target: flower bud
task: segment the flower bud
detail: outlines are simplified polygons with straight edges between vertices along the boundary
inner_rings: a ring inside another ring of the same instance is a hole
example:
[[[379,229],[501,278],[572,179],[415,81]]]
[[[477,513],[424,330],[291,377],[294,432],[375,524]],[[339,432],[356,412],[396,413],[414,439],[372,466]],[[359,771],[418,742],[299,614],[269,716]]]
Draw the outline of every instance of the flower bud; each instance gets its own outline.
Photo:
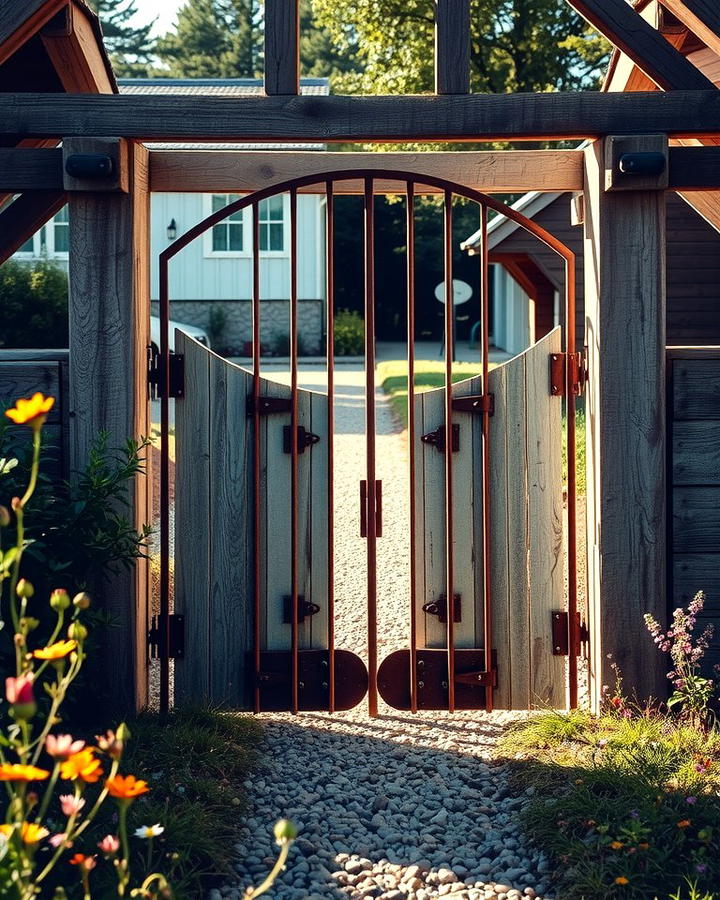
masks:
[[[82,623],[75,621],[70,624],[67,631],[68,637],[81,643],[88,637],[88,630]]]
[[[13,497],[11,501],[11,508],[15,511],[22,508],[22,503],[21,498],[17,497]]]
[[[37,618],[29,617],[22,617],[19,621],[20,627],[24,634],[27,634],[39,627],[40,622]]]
[[[9,510],[4,506],[0,505],[0,527],[7,527],[10,523],[11,519]]]
[[[30,582],[23,578],[18,583],[16,588],[17,596],[24,599],[28,599],[32,598],[35,592],[34,587]]]
[[[36,708],[33,689],[33,678],[31,673],[26,673],[18,677],[6,677],[6,699],[12,706],[13,715],[17,719],[26,720],[35,716]]]
[[[67,609],[71,602],[68,593],[63,589],[56,589],[51,593],[50,602],[50,606],[57,611],[62,611]]]
[[[297,836],[297,829],[292,821],[285,819],[280,819],[275,825],[273,830],[276,841],[279,845],[282,845],[295,840]]]
[[[74,606],[78,609],[82,610],[86,610],[90,607],[91,603],[91,598],[87,593],[83,591],[76,594],[73,598],[72,602]]]

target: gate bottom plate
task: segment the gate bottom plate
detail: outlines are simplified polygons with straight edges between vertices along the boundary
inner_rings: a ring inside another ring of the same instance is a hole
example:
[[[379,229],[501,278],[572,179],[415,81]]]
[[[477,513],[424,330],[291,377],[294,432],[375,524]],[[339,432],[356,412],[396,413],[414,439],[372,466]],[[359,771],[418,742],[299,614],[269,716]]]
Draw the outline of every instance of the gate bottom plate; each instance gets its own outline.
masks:
[[[448,666],[447,651],[443,649],[417,649],[417,667],[415,675],[417,686],[418,710],[446,710],[448,706]],[[481,710],[486,708],[486,688],[479,680],[485,677],[485,658],[483,649],[455,649],[455,708],[461,710]],[[378,671],[378,691],[383,700],[397,710],[411,710],[410,684],[411,672],[411,658],[409,650],[401,650],[393,653],[382,661]],[[496,662],[495,652],[493,652],[493,671],[490,676],[495,683]]]
[[[262,711],[290,711],[292,707],[292,654],[288,651],[263,651],[261,655],[260,698]],[[329,704],[329,655],[327,650],[300,650],[298,654],[298,703],[300,711],[327,711]],[[335,649],[335,710],[349,710],[358,705],[366,695],[368,686],[368,675],[366,667],[361,658],[347,650]],[[252,667],[252,658],[248,661]]]

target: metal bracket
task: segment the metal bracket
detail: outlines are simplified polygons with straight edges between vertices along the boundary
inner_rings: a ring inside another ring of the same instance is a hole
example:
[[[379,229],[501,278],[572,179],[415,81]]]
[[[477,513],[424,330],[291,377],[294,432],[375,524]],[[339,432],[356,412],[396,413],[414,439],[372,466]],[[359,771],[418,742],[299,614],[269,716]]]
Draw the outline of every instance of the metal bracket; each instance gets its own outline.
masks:
[[[571,366],[571,379],[574,396],[581,396],[584,392],[585,385],[588,379],[587,365],[584,354],[580,352],[569,354],[562,352],[550,354],[550,392],[552,396],[564,397],[566,393],[566,378],[565,373],[566,365]]]
[[[306,617],[311,617],[320,612],[320,606],[305,599],[304,595],[298,595],[297,614],[297,623],[302,624]],[[283,622],[286,624],[292,624],[292,595],[285,595],[283,598]]]
[[[159,399],[165,396],[165,367],[162,353],[156,350],[152,344],[148,348],[148,386],[151,399]],[[184,398],[184,355],[175,353],[171,351],[169,356],[170,380],[168,398]]]
[[[433,446],[439,451],[444,451],[446,446],[446,441],[445,437],[446,431],[445,426],[441,425],[433,431],[426,434],[421,437],[421,441],[426,444]],[[452,424],[452,452],[459,452],[460,448],[459,440],[460,430],[459,424]]]
[[[289,398],[267,397],[263,396],[258,398],[258,407],[257,411],[259,415],[267,415],[277,413],[291,413],[292,409],[292,400]],[[255,404],[254,397],[251,393],[247,398],[246,403],[246,415],[251,418],[255,413]]]
[[[185,655],[185,615],[169,614],[169,646],[166,646],[166,630],[164,626],[162,614],[152,616],[150,629],[148,633],[148,645],[151,659],[182,659]]]
[[[447,593],[441,593],[435,601],[431,601],[423,605],[422,610],[427,614],[437,616],[440,624],[447,624]],[[453,621],[457,623],[461,621],[461,595],[458,593],[454,593],[454,604]]]
[[[497,668],[490,671],[480,670],[475,671],[459,672],[456,671],[454,681],[461,684],[489,686],[496,687],[498,682],[497,673]]]
[[[452,408],[457,411],[472,413],[482,413],[487,412],[490,416],[494,415],[495,408],[494,399],[494,394],[488,394],[452,398]]]
[[[553,655],[558,656],[569,656],[569,629],[568,625],[569,619],[567,611],[553,611],[551,614],[551,620]],[[576,615],[576,645],[578,649],[578,655],[580,655],[580,645],[588,643],[590,637],[588,628],[581,620],[579,611]]]
[[[308,431],[302,426],[297,426],[297,450],[298,454],[304,453],[306,447],[310,447],[318,443],[321,439],[318,435]],[[284,453],[288,454],[292,453],[292,429],[290,425],[283,428],[283,447]]]

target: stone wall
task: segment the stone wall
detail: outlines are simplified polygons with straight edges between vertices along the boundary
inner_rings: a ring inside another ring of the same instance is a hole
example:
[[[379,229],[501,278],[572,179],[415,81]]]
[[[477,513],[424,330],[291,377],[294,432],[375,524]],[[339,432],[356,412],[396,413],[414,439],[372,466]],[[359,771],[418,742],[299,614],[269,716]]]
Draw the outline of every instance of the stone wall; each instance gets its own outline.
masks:
[[[203,328],[209,332],[211,309],[221,310],[225,315],[225,324],[221,338],[210,336],[214,350],[231,355],[244,355],[248,352],[252,337],[252,310],[250,301],[237,300],[229,301],[192,301],[172,300],[170,316],[173,321]],[[261,325],[261,344],[263,353],[278,355],[288,355],[289,317],[289,302],[285,300],[261,301],[260,317]],[[301,355],[314,355],[324,353],[324,304],[322,300],[298,300],[298,328],[299,350]],[[159,303],[153,300],[152,315],[159,315]]]

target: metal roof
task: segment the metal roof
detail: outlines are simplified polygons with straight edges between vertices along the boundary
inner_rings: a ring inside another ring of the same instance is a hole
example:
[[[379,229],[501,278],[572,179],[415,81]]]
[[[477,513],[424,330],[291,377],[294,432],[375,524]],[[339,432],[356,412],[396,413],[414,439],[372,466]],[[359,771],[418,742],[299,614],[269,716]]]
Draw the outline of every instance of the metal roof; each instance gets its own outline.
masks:
[[[120,78],[118,82],[121,94],[202,94],[218,96],[264,96],[264,81],[259,78],[138,78]],[[328,95],[330,91],[329,78],[300,78],[300,94],[304,96],[315,95]]]

